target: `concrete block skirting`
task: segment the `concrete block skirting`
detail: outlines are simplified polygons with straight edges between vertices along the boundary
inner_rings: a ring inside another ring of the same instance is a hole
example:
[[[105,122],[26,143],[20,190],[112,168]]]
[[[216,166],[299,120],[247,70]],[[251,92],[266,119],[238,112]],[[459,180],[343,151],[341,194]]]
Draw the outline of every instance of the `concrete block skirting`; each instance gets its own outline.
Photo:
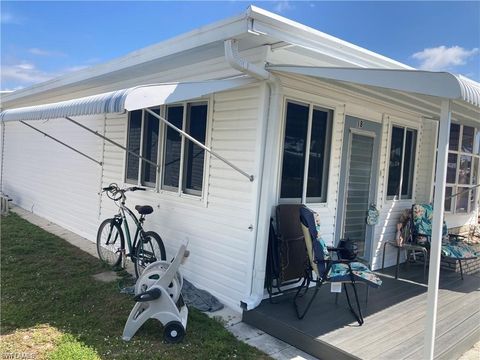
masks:
[[[469,260],[462,260],[462,266],[464,274],[468,274],[470,275],[480,271],[480,258]],[[459,262],[453,259],[446,258],[442,258],[441,263],[441,268],[447,270],[454,271],[460,273],[460,267]]]

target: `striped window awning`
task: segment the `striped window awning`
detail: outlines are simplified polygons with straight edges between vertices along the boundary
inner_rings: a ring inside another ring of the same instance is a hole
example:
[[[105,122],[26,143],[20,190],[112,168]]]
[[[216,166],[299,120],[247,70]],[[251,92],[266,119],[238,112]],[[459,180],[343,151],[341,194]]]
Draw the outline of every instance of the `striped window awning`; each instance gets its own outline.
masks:
[[[240,76],[232,78],[193,82],[181,82],[144,85],[65,101],[6,110],[0,113],[0,121],[21,121],[54,119],[59,118],[112,113],[120,113],[172,103],[193,99],[217,92],[224,91],[246,85],[257,80],[247,76]]]

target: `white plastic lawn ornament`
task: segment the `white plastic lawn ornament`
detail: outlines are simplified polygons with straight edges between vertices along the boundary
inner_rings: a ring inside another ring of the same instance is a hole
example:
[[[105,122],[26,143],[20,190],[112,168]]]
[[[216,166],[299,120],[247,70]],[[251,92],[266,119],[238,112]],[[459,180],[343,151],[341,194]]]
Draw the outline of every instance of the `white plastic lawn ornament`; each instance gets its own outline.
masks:
[[[183,278],[181,274],[178,270],[180,266],[189,255],[189,253],[186,249],[186,245],[182,245],[171,263],[167,261],[157,261],[151,264],[146,268],[137,281],[135,287],[135,298],[136,303],[131,312],[125,326],[122,338],[126,341],[130,340],[138,330],[148,319],[153,318],[159,320],[164,327],[164,341],[171,343],[175,343],[179,342],[184,338],[187,324],[188,313],[188,309],[183,300],[181,293],[183,282]]]

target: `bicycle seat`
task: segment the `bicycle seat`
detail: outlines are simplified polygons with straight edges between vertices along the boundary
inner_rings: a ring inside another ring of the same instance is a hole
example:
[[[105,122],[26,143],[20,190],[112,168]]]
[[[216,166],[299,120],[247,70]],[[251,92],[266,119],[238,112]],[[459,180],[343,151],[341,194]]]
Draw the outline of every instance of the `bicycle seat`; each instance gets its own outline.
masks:
[[[153,208],[151,206],[147,205],[142,206],[140,205],[136,205],[135,208],[139,214],[143,215],[147,215],[152,213],[153,212]]]

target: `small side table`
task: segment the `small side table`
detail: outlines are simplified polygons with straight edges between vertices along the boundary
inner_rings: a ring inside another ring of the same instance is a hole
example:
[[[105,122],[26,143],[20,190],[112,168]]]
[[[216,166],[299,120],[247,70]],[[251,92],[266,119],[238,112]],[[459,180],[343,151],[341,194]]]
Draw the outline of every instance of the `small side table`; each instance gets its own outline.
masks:
[[[389,245],[393,247],[397,248],[396,267],[395,275],[395,279],[398,279],[399,267],[400,254],[401,250],[405,250],[407,257],[408,262],[408,255],[411,251],[414,255],[418,252],[421,252],[423,254],[424,268],[424,280],[426,277],[427,259],[428,253],[426,248],[420,245],[408,244],[397,245],[396,241],[388,241],[384,243],[383,250],[382,267],[382,271],[384,268],[385,254],[386,246]]]

